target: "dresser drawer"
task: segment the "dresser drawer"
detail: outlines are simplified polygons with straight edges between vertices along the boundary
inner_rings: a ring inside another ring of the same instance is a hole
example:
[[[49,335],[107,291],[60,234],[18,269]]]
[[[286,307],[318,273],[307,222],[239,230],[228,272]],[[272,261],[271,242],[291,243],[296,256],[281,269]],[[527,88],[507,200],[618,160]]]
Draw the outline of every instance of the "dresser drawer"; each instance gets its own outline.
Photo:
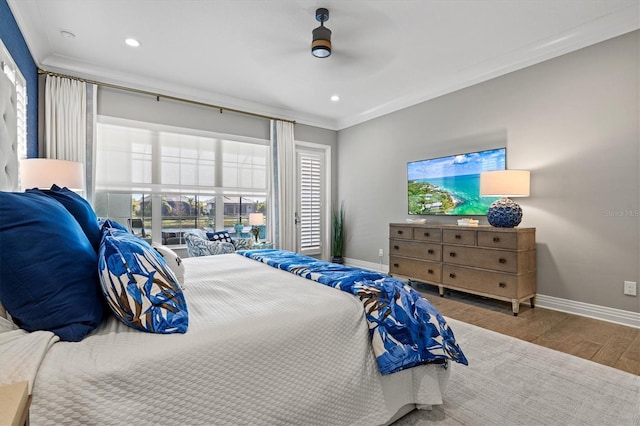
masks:
[[[442,240],[442,234],[441,229],[437,228],[414,228],[413,233],[413,238],[418,241],[432,242],[436,243],[440,243]]]
[[[443,230],[442,239],[444,243],[455,244],[472,245],[476,245],[476,230],[447,229]]]
[[[396,274],[413,278],[417,280],[424,280],[428,282],[440,282],[442,277],[442,267],[440,263],[411,259],[394,256],[390,256],[389,272],[391,275]]]
[[[400,256],[413,257],[427,260],[440,262],[442,259],[442,246],[439,244],[433,244],[414,241],[398,240],[390,239],[389,252],[390,256]]]
[[[442,280],[443,284],[480,293],[507,298],[516,298],[518,295],[518,284],[516,275],[502,274],[497,272],[483,271],[450,265],[444,265]]]
[[[505,272],[515,273],[518,271],[517,252],[498,250],[489,250],[481,248],[472,247],[450,246],[443,246],[443,262],[452,264],[477,267]]]
[[[404,226],[390,225],[390,238],[403,239],[409,239],[409,240],[413,239],[413,228],[409,226]]]
[[[518,245],[518,234],[514,232],[510,233],[503,232],[477,231],[477,246],[488,247],[510,249],[517,249]]]

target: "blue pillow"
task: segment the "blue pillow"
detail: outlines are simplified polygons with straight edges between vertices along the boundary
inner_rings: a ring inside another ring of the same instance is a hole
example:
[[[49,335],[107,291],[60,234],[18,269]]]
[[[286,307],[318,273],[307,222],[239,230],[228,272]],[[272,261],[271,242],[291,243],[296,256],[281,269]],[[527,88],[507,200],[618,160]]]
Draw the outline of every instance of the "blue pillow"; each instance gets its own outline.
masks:
[[[90,204],[81,196],[65,187],[61,188],[54,184],[50,190],[45,190],[31,189],[26,192],[34,192],[46,195],[55,199],[59,202],[67,209],[80,225],[82,229],[97,253],[101,239],[100,228],[96,214]]]
[[[101,243],[99,251],[98,270],[103,293],[111,310],[122,322],[135,329],[156,333],[186,333],[188,325],[188,311],[184,295],[176,277],[164,260],[148,243],[128,232],[114,227],[103,226]]]
[[[219,231],[215,232],[208,232],[206,233],[207,237],[210,241],[225,242],[233,243],[232,239],[229,234],[228,231]]]
[[[63,205],[51,197],[32,192],[18,193],[0,192],[0,299],[5,308],[20,327],[28,331],[45,330],[51,331],[66,341],[78,341],[98,326],[102,318],[103,306],[97,271],[97,255],[79,224]]]

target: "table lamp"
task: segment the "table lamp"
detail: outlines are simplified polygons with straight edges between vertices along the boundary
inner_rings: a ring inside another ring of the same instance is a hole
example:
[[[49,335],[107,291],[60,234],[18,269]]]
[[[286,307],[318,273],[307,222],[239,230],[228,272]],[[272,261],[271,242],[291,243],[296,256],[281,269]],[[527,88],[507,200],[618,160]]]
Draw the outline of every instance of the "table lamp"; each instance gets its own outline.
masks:
[[[264,225],[264,213],[250,213],[249,218],[249,225],[252,225],[251,231],[255,238],[255,241],[258,242],[259,237],[261,230],[260,226]]]
[[[73,191],[82,191],[84,187],[83,164],[76,162],[63,160],[39,158],[29,158],[20,161],[20,176],[22,189],[29,189],[33,188],[44,189],[50,189],[53,184],[67,188]]]
[[[520,224],[522,217],[522,210],[519,205],[507,197],[524,197],[529,196],[530,190],[530,172],[522,170],[495,170],[497,171],[482,172],[480,178],[480,196],[497,196],[502,198],[493,202],[490,206],[487,213],[487,219],[492,226],[509,228],[514,227]]]

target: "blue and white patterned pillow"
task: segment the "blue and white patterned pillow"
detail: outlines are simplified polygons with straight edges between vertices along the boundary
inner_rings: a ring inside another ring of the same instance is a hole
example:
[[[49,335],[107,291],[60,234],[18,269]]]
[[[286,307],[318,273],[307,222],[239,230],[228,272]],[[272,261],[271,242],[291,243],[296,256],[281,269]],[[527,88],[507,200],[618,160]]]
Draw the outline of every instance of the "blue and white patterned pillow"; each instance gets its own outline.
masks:
[[[252,249],[253,247],[253,239],[251,238],[242,238],[238,239],[235,239],[233,242],[234,245],[236,250],[245,250]]]
[[[101,237],[102,239],[102,234],[104,230],[104,228],[113,228],[128,232],[127,228],[121,224],[113,220],[109,219],[99,219],[99,224],[101,228]]]
[[[145,241],[128,232],[105,224],[102,230],[102,238],[99,252],[98,269],[101,286],[108,305],[117,317],[128,326],[139,330],[156,333],[186,333],[188,325],[188,311],[186,301],[177,279],[162,257]]]
[[[231,253],[235,252],[235,248],[233,244],[228,242],[210,241],[208,239],[202,238],[197,234],[190,231],[185,232],[185,239],[187,247],[187,252],[190,257],[196,257]]]
[[[218,231],[216,232],[207,232],[206,234],[207,238],[211,241],[224,242],[234,243],[228,231]]]

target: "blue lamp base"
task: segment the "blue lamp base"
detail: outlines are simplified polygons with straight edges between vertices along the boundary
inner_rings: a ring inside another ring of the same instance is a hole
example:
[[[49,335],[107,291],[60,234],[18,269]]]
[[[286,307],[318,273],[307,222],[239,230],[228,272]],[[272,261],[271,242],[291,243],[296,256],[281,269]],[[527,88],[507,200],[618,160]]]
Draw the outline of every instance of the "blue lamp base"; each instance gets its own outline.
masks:
[[[488,222],[495,227],[500,227],[509,228],[514,227],[520,224],[522,217],[522,210],[520,206],[509,198],[505,197],[495,201],[489,207],[487,215]]]

